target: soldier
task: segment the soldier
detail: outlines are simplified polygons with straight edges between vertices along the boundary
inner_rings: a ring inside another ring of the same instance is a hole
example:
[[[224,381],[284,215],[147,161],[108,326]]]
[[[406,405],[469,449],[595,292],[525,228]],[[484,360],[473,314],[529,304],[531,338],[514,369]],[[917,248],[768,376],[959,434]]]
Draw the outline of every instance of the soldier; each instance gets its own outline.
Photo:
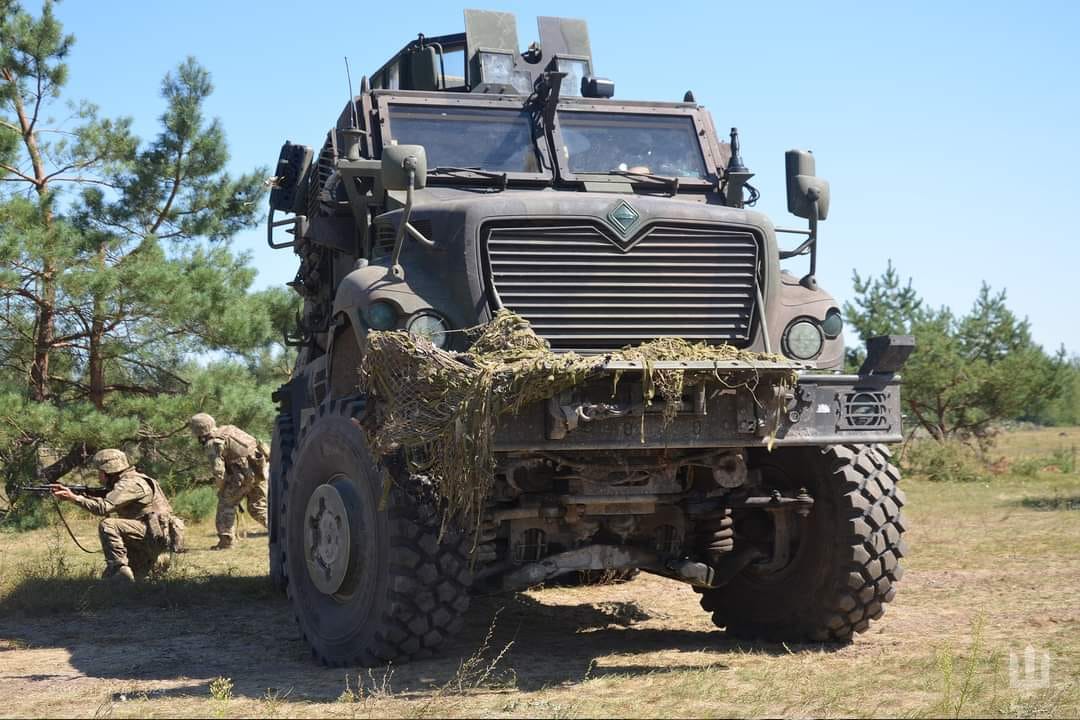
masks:
[[[193,434],[205,447],[212,465],[214,481],[218,494],[218,505],[215,519],[219,543],[210,549],[219,550],[227,549],[233,546],[237,510],[242,500],[247,499],[247,512],[260,524],[267,527],[268,448],[252,436],[232,425],[217,426],[213,417],[203,412],[191,417],[190,426]]]
[[[74,503],[94,514],[104,516],[99,525],[99,537],[107,565],[102,577],[131,582],[137,577],[147,574],[163,552],[169,549],[180,550],[176,527],[182,532],[182,523],[173,516],[171,507],[159,484],[153,479],[135,470],[130,464],[125,453],[116,449],[104,449],[95,454],[90,462],[98,471],[100,481],[109,492],[102,498],[88,497],[74,492],[58,482],[50,486],[55,498]]]

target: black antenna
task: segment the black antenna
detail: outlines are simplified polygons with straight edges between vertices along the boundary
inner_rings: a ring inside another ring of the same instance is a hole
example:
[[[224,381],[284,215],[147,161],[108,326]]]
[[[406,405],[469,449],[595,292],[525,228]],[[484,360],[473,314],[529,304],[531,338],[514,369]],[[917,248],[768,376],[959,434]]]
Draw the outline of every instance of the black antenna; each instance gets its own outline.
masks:
[[[723,187],[727,205],[740,208],[747,204],[752,205],[757,201],[758,191],[747,183],[754,175],[743,163],[738,132],[737,128],[732,127],[730,134],[730,158],[724,172]],[[751,195],[749,201],[743,201],[743,187],[750,188]]]
[[[349,102],[352,109],[352,128],[358,128],[358,115],[353,88],[351,81],[351,75],[347,56],[344,57],[347,77],[349,93]]]
[[[731,154],[727,168],[728,172],[746,172],[747,170],[743,163],[741,156],[738,129],[733,127],[730,132],[730,150]]]

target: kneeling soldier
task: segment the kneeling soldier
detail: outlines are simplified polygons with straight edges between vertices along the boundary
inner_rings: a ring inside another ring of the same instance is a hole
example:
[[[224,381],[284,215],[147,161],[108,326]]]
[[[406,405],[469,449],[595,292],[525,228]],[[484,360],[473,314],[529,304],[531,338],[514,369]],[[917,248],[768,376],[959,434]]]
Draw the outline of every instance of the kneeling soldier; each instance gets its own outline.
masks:
[[[219,541],[212,549],[218,550],[232,548],[234,539],[237,509],[243,500],[247,499],[247,510],[250,516],[266,528],[267,521],[268,451],[264,444],[242,430],[232,425],[217,426],[213,417],[204,413],[198,413],[190,419],[191,432],[205,447],[212,466],[213,477],[218,494],[216,524]]]
[[[128,581],[148,574],[163,553],[169,550],[181,551],[179,536],[182,531],[182,522],[173,515],[171,507],[159,484],[153,479],[135,470],[129,463],[125,453],[116,449],[105,449],[94,455],[91,462],[98,471],[100,481],[108,492],[103,498],[88,497],[73,492],[61,484],[52,484],[54,497],[74,503],[96,515],[104,516],[99,525],[99,537],[107,565],[102,577],[114,577]]]

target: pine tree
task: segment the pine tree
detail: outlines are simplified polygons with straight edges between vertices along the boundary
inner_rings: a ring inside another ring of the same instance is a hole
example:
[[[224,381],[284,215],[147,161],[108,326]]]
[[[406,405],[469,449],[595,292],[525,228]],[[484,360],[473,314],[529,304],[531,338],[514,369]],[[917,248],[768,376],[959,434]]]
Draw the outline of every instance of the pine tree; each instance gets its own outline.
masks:
[[[1017,318],[1006,306],[1006,291],[996,293],[984,282],[970,312],[958,317],[949,308],[928,309],[913,288],[910,277],[904,284],[890,261],[885,272],[874,278],[854,275],[856,298],[845,305],[845,319],[864,339],[881,334],[913,334],[917,347],[902,372],[903,380],[902,396],[905,412],[937,440],[985,437],[996,421],[1035,417],[1063,391],[1067,370],[1063,351],[1051,357],[1031,338],[1029,321]]]
[[[137,447],[149,460],[173,463],[191,449],[183,421],[196,410],[229,407],[269,425],[269,389],[259,385],[283,379],[273,368],[285,355],[272,349],[281,328],[271,326],[271,314],[296,303],[284,290],[248,292],[255,275],[248,256],[230,250],[231,235],[259,221],[265,169],[233,177],[226,170],[228,152],[222,124],[204,117],[204,103],[213,90],[209,73],[190,57],[164,78],[161,88],[165,106],[157,136],[145,143],[132,135],[130,119],[104,120],[91,103],[80,103],[70,126],[48,124],[46,112],[61,99],[73,37],[64,34],[49,2],[36,19],[8,0],[0,0],[0,223],[0,345],[0,459],[25,473],[33,451],[45,446],[61,447],[60,457],[43,470],[44,479],[57,479],[103,445]],[[233,397],[222,383],[243,386]]]

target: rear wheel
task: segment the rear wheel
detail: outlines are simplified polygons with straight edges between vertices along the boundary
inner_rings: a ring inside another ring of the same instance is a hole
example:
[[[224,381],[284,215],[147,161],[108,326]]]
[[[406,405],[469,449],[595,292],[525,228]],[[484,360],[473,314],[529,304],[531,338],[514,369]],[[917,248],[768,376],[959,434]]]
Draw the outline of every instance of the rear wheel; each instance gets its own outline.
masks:
[[[415,479],[399,473],[384,493],[384,480],[390,473],[372,457],[358,422],[365,406],[362,399],[344,398],[327,401],[299,437],[291,469],[285,479],[284,542],[288,594],[301,631],[316,657],[326,665],[375,665],[410,659],[434,649],[459,627],[469,604],[468,542],[461,533],[450,531],[439,541],[439,516],[435,504],[423,497]]]
[[[807,487],[815,501],[810,515],[800,521],[794,533],[789,564],[773,572],[763,573],[751,566],[725,586],[702,592],[701,606],[712,613],[714,623],[734,635],[772,640],[847,642],[884,613],[884,605],[893,599],[903,572],[899,560],[907,552],[902,537],[906,524],[900,512],[906,498],[897,485],[900,477],[886,447],[845,445],[820,448],[793,448],[772,452],[761,469],[768,484],[787,489]]]

